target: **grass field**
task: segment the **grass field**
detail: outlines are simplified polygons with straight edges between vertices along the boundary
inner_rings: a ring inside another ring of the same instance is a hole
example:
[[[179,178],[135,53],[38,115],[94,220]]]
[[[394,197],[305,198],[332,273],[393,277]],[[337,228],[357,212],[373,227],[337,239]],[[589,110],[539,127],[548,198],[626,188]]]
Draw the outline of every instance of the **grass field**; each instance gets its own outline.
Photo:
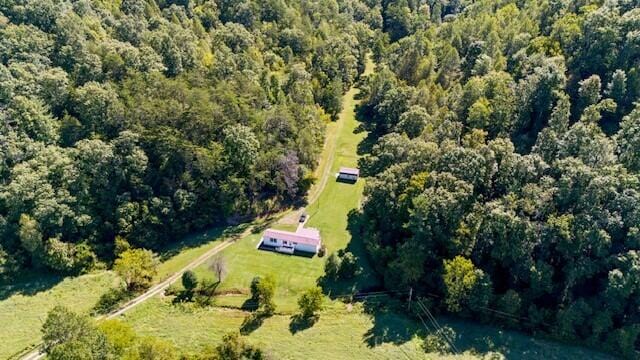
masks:
[[[118,284],[118,277],[110,271],[100,271],[76,277],[65,277],[41,273],[33,273],[27,274],[9,284],[0,284],[0,324],[4,325],[0,331],[0,359],[17,357],[40,342],[40,329],[49,310],[58,305],[62,305],[79,312],[88,312],[104,292]],[[235,232],[240,231],[241,227],[230,227],[213,229],[189,236],[165,249],[160,254],[161,261],[156,278],[158,283],[180,269],[219,243],[223,237]]]
[[[248,335],[248,341],[265,349],[277,359],[475,359],[486,357],[492,353],[502,354],[506,359],[531,360],[543,359],[550,360],[604,360],[612,357],[584,349],[532,338],[524,334],[454,319],[438,317],[440,324],[454,329],[458,335],[456,342],[459,354],[446,356],[422,351],[420,338],[424,335],[424,327],[396,312],[387,312],[382,309],[377,313],[367,314],[358,303],[350,310],[344,304],[335,303],[327,310],[323,311],[316,323],[307,328],[297,326],[291,315],[275,315],[266,319],[263,324]],[[217,307],[199,308],[191,306],[175,305],[163,298],[154,298],[125,316],[125,320],[133,325],[137,332],[143,335],[159,336],[168,340],[190,353],[197,353],[200,349],[217,344],[225,333],[241,327],[247,313],[240,310]]]
[[[95,304],[99,296],[107,289],[113,286],[117,280],[116,276],[110,272],[101,272],[73,278],[65,278],[44,274],[29,274],[9,285],[1,286],[0,291],[0,359],[7,359],[39,343],[40,335],[40,328],[46,317],[48,311],[57,305],[63,305],[80,312],[87,311]]]
[[[306,288],[316,285],[323,272],[324,259],[292,256],[257,250],[260,234],[252,234],[222,252],[228,267],[228,275],[218,288],[230,294],[217,297],[215,307],[199,308],[192,305],[172,304],[171,298],[157,297],[123,316],[141,334],[159,336],[192,353],[203,347],[214,345],[229,331],[242,329],[249,341],[265,348],[279,359],[406,359],[479,358],[495,350],[510,359],[606,359],[606,356],[578,348],[532,338],[524,334],[455,319],[439,318],[441,325],[451,326],[459,336],[456,342],[461,354],[456,356],[442,356],[438,354],[425,354],[421,347],[421,338],[427,330],[422,324],[406,317],[402,313],[370,301],[349,306],[339,301],[327,301],[318,321],[310,327],[295,322],[297,296]],[[359,206],[364,185],[362,179],[355,184],[338,183],[331,175],[322,192],[305,210],[310,216],[306,226],[319,228],[329,253],[345,247],[360,257],[364,273],[350,285],[360,290],[379,284],[363,255],[362,243],[352,238],[348,228],[348,213]],[[359,131],[354,112],[356,90],[352,90],[345,95],[344,109],[338,122],[330,124],[329,134],[335,138],[325,145],[336,150],[332,156],[325,151],[321,160],[332,162],[326,166],[332,175],[341,166],[357,166],[357,146],[367,135]],[[243,321],[249,313],[242,309],[248,297],[250,281],[254,276],[272,274],[277,282],[275,301],[277,307],[276,314],[249,328],[243,328]],[[324,291],[333,295],[350,290],[344,286],[325,286]],[[206,264],[195,270],[200,278],[214,276]],[[273,226],[281,229],[294,230],[297,224],[289,222]]]

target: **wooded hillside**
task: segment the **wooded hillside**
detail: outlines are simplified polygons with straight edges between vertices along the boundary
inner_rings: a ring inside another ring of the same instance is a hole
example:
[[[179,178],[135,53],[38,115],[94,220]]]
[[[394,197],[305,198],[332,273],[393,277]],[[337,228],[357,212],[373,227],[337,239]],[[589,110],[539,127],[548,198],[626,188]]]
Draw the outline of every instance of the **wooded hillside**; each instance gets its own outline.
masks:
[[[327,1],[95,0],[0,0],[0,235],[0,274],[10,274],[24,267],[47,268],[68,274],[89,270],[98,259],[112,260],[116,236],[137,247],[156,248],[174,240],[178,236],[210,225],[272,212],[300,199],[312,181],[312,172],[323,143],[325,124],[341,110],[340,95],[360,76],[373,29],[383,25],[379,7],[371,9],[358,1]]]
[[[369,177],[360,223],[368,249],[388,287],[405,290],[411,287],[441,310],[534,331],[543,331],[556,337],[607,346],[610,350],[633,358],[640,341],[640,107],[635,104],[640,94],[640,10],[636,1],[386,1],[383,8],[385,36],[375,40],[376,57],[382,69],[369,80],[361,113],[377,136],[371,152],[360,164]]]

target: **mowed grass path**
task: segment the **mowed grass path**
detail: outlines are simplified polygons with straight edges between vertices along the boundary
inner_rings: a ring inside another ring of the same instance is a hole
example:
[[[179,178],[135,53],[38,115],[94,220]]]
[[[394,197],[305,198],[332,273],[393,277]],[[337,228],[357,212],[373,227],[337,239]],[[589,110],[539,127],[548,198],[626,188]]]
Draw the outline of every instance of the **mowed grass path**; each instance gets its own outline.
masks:
[[[204,347],[216,345],[226,333],[240,329],[248,312],[242,309],[243,303],[247,300],[251,278],[272,274],[277,280],[276,313],[247,334],[249,341],[266,349],[278,359],[467,359],[480,357],[488,351],[498,351],[510,359],[607,359],[604,355],[578,348],[532,338],[524,334],[455,319],[439,318],[439,323],[453,327],[460,339],[456,342],[462,354],[447,356],[425,353],[421,345],[426,329],[422,324],[401,314],[385,308],[383,303],[374,311],[365,311],[362,304],[348,305],[338,301],[327,301],[318,321],[308,328],[299,328],[291,317],[297,312],[296,300],[301,291],[315,284],[323,274],[324,258],[306,258],[256,250],[261,234],[253,234],[242,239],[222,252],[229,272],[219,288],[233,294],[217,296],[216,306],[201,309],[192,305],[172,304],[171,298],[155,297],[122,317],[141,334],[158,336],[170,341],[186,351],[194,353]],[[362,249],[362,244],[352,240],[348,229],[348,212],[359,207],[364,185],[362,179],[354,185],[336,182],[332,175],[317,200],[306,209],[310,217],[307,226],[319,228],[329,253],[346,247],[355,252]],[[354,112],[357,90],[352,89],[345,95],[344,109],[338,122],[330,124],[328,133],[337,137],[333,145],[330,141],[326,146],[336,146],[333,158],[325,151],[321,161],[334,160],[328,165],[333,175],[340,166],[355,166],[357,162],[357,147],[367,134],[357,132],[358,125]],[[377,284],[368,265],[363,258],[364,275],[355,281],[359,289]],[[199,277],[215,277],[206,264],[195,270]],[[470,349],[477,349],[481,355],[472,355]],[[293,230],[292,224],[285,224],[282,228]]]
[[[354,86],[344,96],[344,106],[338,121],[330,124],[337,133],[333,144],[329,143],[325,146],[333,148],[334,156],[324,155],[323,160],[331,159],[330,172],[326,185],[315,202],[309,205],[306,210],[310,217],[305,226],[319,229],[328,254],[347,247],[351,240],[351,235],[347,229],[349,212],[359,207],[364,186],[364,179],[354,184],[338,182],[335,175],[341,166],[357,167],[357,146],[365,138],[366,133],[357,131],[359,124],[355,117],[356,96],[358,91]],[[324,258],[317,257],[309,258],[256,250],[262,234],[253,234],[221,252],[228,266],[228,275],[219,287],[220,290],[239,290],[247,294],[250,282],[256,276],[272,275],[276,278],[277,288],[275,300],[280,312],[290,313],[296,311],[297,307],[296,303],[298,295],[303,291],[317,284],[317,280],[324,274]],[[226,296],[218,299],[218,305],[240,306],[247,296]],[[359,282],[360,287],[375,285],[376,281],[365,262],[365,270]],[[206,264],[196,270],[197,276],[213,278],[213,274]],[[374,65],[370,63],[367,69],[370,72]]]

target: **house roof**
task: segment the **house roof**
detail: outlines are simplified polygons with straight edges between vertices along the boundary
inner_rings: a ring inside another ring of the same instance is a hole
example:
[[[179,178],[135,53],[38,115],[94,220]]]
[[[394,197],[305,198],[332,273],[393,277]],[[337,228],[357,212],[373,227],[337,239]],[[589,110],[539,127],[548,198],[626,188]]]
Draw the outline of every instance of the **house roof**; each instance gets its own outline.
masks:
[[[347,174],[352,175],[359,176],[359,169],[356,168],[342,167],[339,169],[339,173],[343,174]]]
[[[320,234],[319,230],[312,228],[303,228],[295,232],[291,232],[280,230],[272,229],[268,229],[264,231],[263,237],[273,238],[299,243],[312,245],[316,246],[320,244],[321,240]]]

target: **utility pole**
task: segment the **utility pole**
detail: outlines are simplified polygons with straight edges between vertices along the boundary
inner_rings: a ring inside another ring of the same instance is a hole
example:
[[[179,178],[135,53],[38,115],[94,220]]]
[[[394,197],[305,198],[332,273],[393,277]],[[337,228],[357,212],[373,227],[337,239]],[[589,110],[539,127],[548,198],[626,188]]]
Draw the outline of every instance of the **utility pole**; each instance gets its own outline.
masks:
[[[409,296],[408,310],[410,311],[411,309],[411,305],[413,289],[414,288],[410,287]]]

